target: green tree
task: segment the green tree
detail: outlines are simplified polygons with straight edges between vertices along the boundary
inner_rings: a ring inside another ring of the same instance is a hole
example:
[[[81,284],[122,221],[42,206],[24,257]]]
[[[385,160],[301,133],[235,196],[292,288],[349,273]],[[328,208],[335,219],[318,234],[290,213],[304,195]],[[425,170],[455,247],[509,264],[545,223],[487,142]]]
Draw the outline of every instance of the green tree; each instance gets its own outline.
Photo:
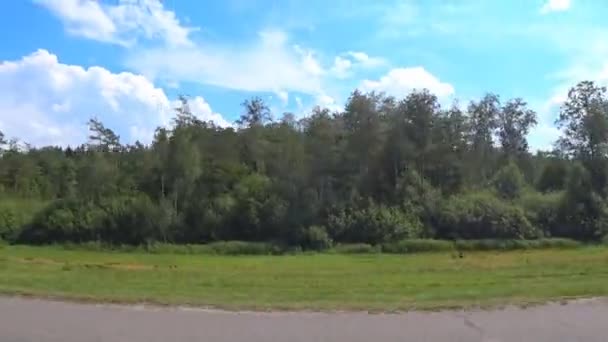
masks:
[[[511,161],[499,170],[494,177],[493,184],[496,192],[502,199],[513,200],[519,198],[524,190],[525,182],[523,175],[517,165]]]

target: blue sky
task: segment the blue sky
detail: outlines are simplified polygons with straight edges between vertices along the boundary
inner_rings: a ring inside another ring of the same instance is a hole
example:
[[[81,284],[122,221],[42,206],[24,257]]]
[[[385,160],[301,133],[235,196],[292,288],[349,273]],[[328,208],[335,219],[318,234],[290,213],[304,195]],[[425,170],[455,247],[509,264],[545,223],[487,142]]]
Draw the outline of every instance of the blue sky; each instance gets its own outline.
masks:
[[[259,0],[194,1],[178,0],[21,0],[3,2],[0,20],[0,129],[8,136],[15,136],[34,144],[76,144],[86,141],[85,122],[91,117],[96,116],[119,133],[125,142],[150,141],[155,126],[169,124],[177,94],[190,95],[192,110],[201,117],[223,125],[230,125],[241,112],[240,103],[253,95],[267,99],[276,117],[288,111],[304,117],[315,104],[339,109],[353,89],[381,91],[403,98],[412,89],[429,88],[448,106],[456,98],[463,106],[487,92],[499,93],[503,99],[522,96],[539,115],[539,124],[528,137],[534,149],[549,148],[559,134],[553,123],[557,110],[569,87],[584,78],[608,85],[608,24],[605,19],[608,2],[588,0],[425,0],[347,1]]]

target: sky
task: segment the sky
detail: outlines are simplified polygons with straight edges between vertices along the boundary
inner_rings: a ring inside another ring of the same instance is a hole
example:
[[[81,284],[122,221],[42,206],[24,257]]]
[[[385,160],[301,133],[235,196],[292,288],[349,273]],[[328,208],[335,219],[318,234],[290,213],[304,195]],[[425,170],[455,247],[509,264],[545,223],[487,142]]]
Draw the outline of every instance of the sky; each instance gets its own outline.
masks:
[[[86,123],[90,117],[98,118],[120,135],[123,142],[150,142],[156,127],[169,125],[179,95],[188,96],[193,114],[222,126],[231,126],[241,113],[241,102],[257,95],[267,102],[276,118],[289,111],[303,118],[317,105],[339,110],[353,90],[379,91],[402,98],[413,90],[426,88],[437,95],[445,107],[457,100],[462,106],[488,92],[500,94],[502,101],[521,96],[538,114],[538,126],[528,135],[532,149],[550,149],[560,132],[553,123],[569,88],[581,80],[591,80],[608,86],[608,2],[601,0],[378,0],[234,0],[212,1],[161,0],[15,0],[0,3],[0,129],[9,137],[17,137],[33,145],[76,145],[87,141]]]

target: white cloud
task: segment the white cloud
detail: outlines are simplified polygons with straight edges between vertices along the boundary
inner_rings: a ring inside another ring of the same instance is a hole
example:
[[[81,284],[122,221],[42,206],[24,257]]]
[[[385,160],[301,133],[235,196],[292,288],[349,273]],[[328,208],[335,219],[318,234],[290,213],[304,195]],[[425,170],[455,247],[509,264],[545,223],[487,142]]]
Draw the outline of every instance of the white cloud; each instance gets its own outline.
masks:
[[[601,62],[597,61],[590,63],[587,61],[577,61],[569,68],[555,74],[551,77],[556,80],[556,85],[551,91],[548,97],[537,106],[538,117],[539,125],[531,131],[529,138],[531,147],[542,149],[547,149],[560,136],[561,132],[554,124],[559,112],[561,106],[567,99],[569,89],[584,80],[590,80],[595,82],[599,86],[608,86],[608,61]]]
[[[211,107],[201,96],[197,96],[191,99],[190,98],[188,104],[192,113],[200,119],[204,121],[212,121],[216,125],[222,127],[228,127],[233,125],[221,116],[223,115],[212,111]],[[175,107],[180,104],[176,100],[173,107]]]
[[[339,111],[343,108],[342,107],[334,98],[326,94],[320,94],[315,97],[315,99],[316,105],[320,106],[322,108],[326,108],[330,110],[331,111]]]
[[[294,50],[301,56],[302,60],[302,66],[306,72],[311,75],[318,76],[324,74],[324,70],[321,66],[318,60],[316,59],[314,51],[307,49],[302,49],[299,45],[295,45]],[[285,40],[281,42],[284,44],[287,41]]]
[[[113,73],[101,67],[96,66],[88,68],[60,63],[57,57],[45,50],[39,50],[18,60],[0,62],[0,129],[9,137],[19,137],[35,145],[74,145],[86,142],[86,123],[90,117],[96,117],[119,134],[124,142],[132,142],[136,140],[150,141],[152,137],[151,133],[157,125],[166,125],[170,120],[173,106],[162,89],[155,87],[153,83],[143,76],[127,72]],[[212,112],[208,104],[201,98],[196,97],[191,104],[193,111],[204,119],[211,119],[222,125],[227,124],[219,114]],[[141,139],[146,134],[148,139]]]
[[[568,10],[571,6],[571,1],[569,0],[547,0],[540,10],[542,14],[546,14],[552,12],[559,12]]]
[[[548,151],[552,150],[554,143],[560,135],[560,132],[558,128],[550,122],[542,123],[532,129],[527,138],[532,151],[537,151],[539,150]]]
[[[340,56],[336,56],[334,60],[334,64],[332,68],[331,67],[331,72],[338,78],[345,78],[349,76],[351,74],[350,71],[351,68],[353,63],[348,59],[344,58]]]
[[[272,92],[283,91],[296,91],[308,94],[315,94],[321,92],[323,70],[312,51],[305,50],[298,46],[289,46],[287,36],[280,31],[264,31],[259,33],[257,41],[245,46],[235,46],[221,43],[211,44],[200,44],[191,48],[177,49],[157,48],[132,51],[126,62],[127,66],[153,79],[167,79],[208,84],[235,90]]]
[[[183,27],[173,11],[165,10],[160,0],[118,0],[117,4],[113,5],[93,0],[33,0],[45,7],[62,21],[66,29],[70,34],[104,42],[126,45],[130,45],[141,38],[150,39],[160,39],[170,46],[186,46],[193,45],[188,35],[197,28]]]
[[[285,106],[288,104],[289,98],[289,93],[285,91],[279,91],[276,93],[279,98],[284,106]]]
[[[370,68],[384,65],[386,62],[383,58],[377,57],[371,57],[367,54],[363,52],[353,51],[349,51],[348,54],[349,55],[360,65],[367,68]]]
[[[377,57],[371,57],[366,53],[358,51],[349,51],[335,57],[333,65],[330,70],[331,75],[339,79],[347,78],[353,76],[357,70],[362,68],[367,69],[378,67],[386,64],[386,62],[383,58]]]
[[[414,90],[418,90],[427,89],[440,98],[444,98],[454,94],[454,89],[452,85],[441,81],[422,67],[413,67],[409,68],[396,68],[391,70],[377,81],[373,80],[364,80],[361,84],[360,88],[364,91],[380,91],[395,96],[400,97]]]

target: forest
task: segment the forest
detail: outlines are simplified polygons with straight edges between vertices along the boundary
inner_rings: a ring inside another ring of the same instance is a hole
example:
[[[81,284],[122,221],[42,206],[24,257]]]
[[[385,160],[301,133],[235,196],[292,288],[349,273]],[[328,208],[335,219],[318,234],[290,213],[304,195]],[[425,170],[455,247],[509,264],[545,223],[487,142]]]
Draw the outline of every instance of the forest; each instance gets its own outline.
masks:
[[[588,242],[602,241],[608,234],[608,97],[605,88],[586,80],[571,88],[555,122],[562,132],[552,151],[531,152],[526,137],[537,122],[537,115],[522,98],[504,99],[491,92],[465,105],[441,106],[438,98],[427,90],[414,91],[399,99],[379,93],[352,92],[343,110],[335,112],[317,107],[300,119],[290,112],[277,116],[260,97],[242,102],[242,114],[233,127],[224,128],[200,120],[189,110],[188,99],[183,97],[170,127],[158,127],[151,143],[122,144],[119,135],[96,119],[89,120],[90,140],[71,147],[31,146],[1,135],[0,180],[0,239],[11,242],[36,244],[97,242],[131,245],[154,243],[196,244],[232,240],[279,243],[283,245],[319,250],[341,243],[363,243],[373,245],[410,239],[512,239],[531,240],[550,237],[562,237]]]

